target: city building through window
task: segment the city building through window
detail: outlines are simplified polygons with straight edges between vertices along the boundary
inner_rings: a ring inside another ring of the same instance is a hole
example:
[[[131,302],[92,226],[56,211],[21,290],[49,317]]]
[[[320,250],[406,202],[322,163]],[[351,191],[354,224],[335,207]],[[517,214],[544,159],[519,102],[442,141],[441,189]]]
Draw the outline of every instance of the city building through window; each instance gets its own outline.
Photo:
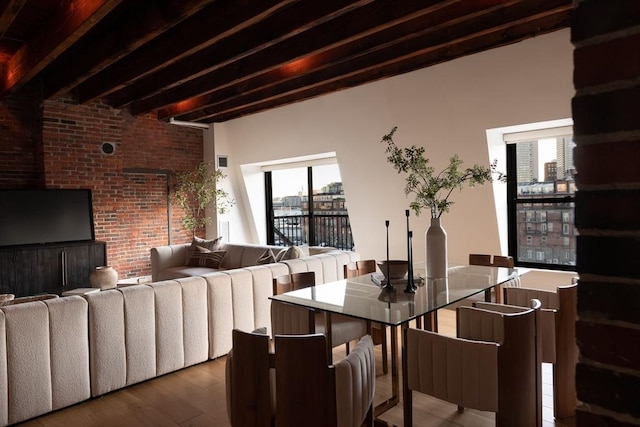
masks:
[[[574,270],[576,261],[576,229],[574,225],[575,168],[573,159],[574,143],[570,127],[561,127],[503,135],[507,148],[507,197],[509,240],[509,252],[520,266],[567,270]]]
[[[285,167],[265,172],[265,187],[267,207],[267,243],[285,246],[303,244],[334,247],[341,249],[352,250],[354,246],[341,177],[337,163],[303,166]]]

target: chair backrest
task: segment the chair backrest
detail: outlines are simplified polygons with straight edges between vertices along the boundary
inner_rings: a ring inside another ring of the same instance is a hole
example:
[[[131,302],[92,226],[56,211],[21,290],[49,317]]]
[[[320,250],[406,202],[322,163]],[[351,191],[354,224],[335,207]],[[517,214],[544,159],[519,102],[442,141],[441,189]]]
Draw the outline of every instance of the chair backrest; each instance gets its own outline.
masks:
[[[231,426],[237,427],[262,426],[267,427],[272,425],[274,396],[272,396],[272,387],[270,377],[270,370],[271,364],[269,350],[269,337],[265,335],[245,332],[236,329],[232,331],[233,347],[227,357],[226,364],[227,412]]]
[[[494,255],[493,257],[492,266],[497,267],[515,268],[514,267],[514,258],[510,256],[508,256]]]
[[[287,292],[308,287],[315,285],[315,274],[312,270],[307,272],[300,272],[283,275],[273,278],[273,294],[278,295]]]
[[[496,426],[530,426],[541,425],[540,367],[538,358],[537,317],[539,302],[536,309],[525,309],[515,313],[503,313],[467,307],[463,311],[470,316],[477,315],[482,317],[482,322],[467,318],[464,323],[471,326],[472,337],[462,338],[445,336],[410,328],[406,330],[407,356],[406,377],[408,389],[419,391],[462,406],[496,412]],[[494,342],[491,337],[497,338],[501,342]],[[432,360],[422,360],[429,355]]]
[[[488,266],[499,267],[514,268],[514,258],[510,256],[495,255],[485,254],[469,254],[469,264],[472,265]]]
[[[300,426],[356,427],[361,425],[367,416],[372,417],[372,407],[375,390],[375,368],[373,344],[369,336],[364,337],[347,357],[333,366],[327,364],[326,339],[322,334],[275,336],[275,353],[269,353],[268,336],[233,330],[233,348],[227,358],[226,372],[227,378],[227,409],[231,425],[235,427],[254,426],[270,426],[276,424],[280,427]]]
[[[491,255],[485,254],[469,254],[469,264],[472,265],[491,266]]]
[[[557,287],[557,292],[526,288],[504,288],[505,303],[515,305],[523,305],[527,299],[534,298],[539,299],[542,303],[541,315],[543,324],[542,333],[542,362],[555,363],[554,374],[554,412],[557,418],[574,417],[577,400],[575,385],[575,367],[578,355],[575,331],[575,323],[577,319],[577,282],[570,285]]]
[[[345,264],[344,269],[344,278],[350,278],[355,277],[370,273],[374,273],[376,270],[376,261],[372,259],[366,260],[361,260]]]

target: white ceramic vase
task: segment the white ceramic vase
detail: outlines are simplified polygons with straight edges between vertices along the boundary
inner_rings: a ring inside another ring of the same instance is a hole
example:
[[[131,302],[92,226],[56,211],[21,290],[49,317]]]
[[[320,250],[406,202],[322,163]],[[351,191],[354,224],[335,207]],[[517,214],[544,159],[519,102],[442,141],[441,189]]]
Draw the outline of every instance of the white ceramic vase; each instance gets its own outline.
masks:
[[[447,234],[441,224],[440,218],[431,218],[431,224],[425,235],[426,263],[426,274],[428,278],[447,278],[447,273],[448,260],[447,253]]]
[[[91,273],[90,277],[90,281],[91,287],[105,289],[115,288],[117,284],[118,276],[117,271],[110,266],[99,266]]]

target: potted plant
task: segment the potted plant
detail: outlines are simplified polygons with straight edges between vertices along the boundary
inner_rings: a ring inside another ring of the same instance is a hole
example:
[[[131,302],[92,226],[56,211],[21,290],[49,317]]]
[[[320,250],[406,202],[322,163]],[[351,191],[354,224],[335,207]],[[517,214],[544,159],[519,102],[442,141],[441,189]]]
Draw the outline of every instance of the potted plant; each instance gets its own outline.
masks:
[[[193,170],[175,173],[176,182],[173,201],[185,212],[182,222],[185,229],[189,231],[195,236],[196,231],[203,228],[211,222],[211,218],[206,215],[206,209],[210,204],[215,203],[218,214],[227,213],[236,202],[226,191],[218,187],[219,181],[226,177],[219,169],[215,170],[210,162],[202,162]]]
[[[437,173],[434,167],[430,165],[430,161],[425,155],[425,148],[414,145],[407,148],[401,148],[396,145],[393,138],[398,127],[394,128],[380,140],[386,144],[387,161],[391,164],[398,173],[406,173],[405,186],[405,195],[414,194],[415,198],[410,204],[411,209],[419,216],[423,209],[428,209],[431,215],[431,224],[426,234],[426,263],[428,277],[446,277],[447,261],[446,234],[439,221],[443,213],[448,212],[453,202],[450,198],[455,189],[461,190],[466,185],[471,186],[482,185],[493,180],[493,174],[498,174],[498,179],[504,181],[506,177],[496,169],[497,161],[492,162],[489,168],[476,164],[467,168],[462,167],[462,161],[456,153],[449,160],[449,164]]]

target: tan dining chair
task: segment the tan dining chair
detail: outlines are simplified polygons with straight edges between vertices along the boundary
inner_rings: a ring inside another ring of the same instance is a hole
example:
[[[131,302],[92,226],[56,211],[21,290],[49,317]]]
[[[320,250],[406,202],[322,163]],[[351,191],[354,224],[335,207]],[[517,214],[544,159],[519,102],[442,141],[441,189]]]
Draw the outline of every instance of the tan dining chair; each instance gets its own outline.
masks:
[[[556,292],[545,290],[516,287],[504,288],[504,299],[506,304],[518,306],[524,306],[528,300],[535,298],[541,301],[542,339],[542,362],[553,363],[554,414],[555,418],[560,419],[574,417],[577,400],[575,384],[575,370],[578,354],[575,331],[575,323],[577,319],[577,282],[570,285],[557,287]]]
[[[541,378],[539,361],[538,322],[539,301],[533,301],[533,309],[516,307],[511,314],[467,306],[457,307],[457,319],[458,337],[445,336],[427,330],[408,328],[403,330],[406,356],[403,360],[403,399],[405,406],[405,426],[412,426],[412,392],[417,391],[457,405],[460,411],[466,408],[496,412],[496,426],[512,426],[533,427],[542,425],[541,388]]]
[[[258,333],[250,333],[233,329],[233,347],[226,359],[226,397],[228,419],[233,427],[301,426],[358,427],[364,425],[373,426],[373,402],[375,391],[375,373],[373,344],[370,336],[363,336],[347,357],[332,365],[328,363],[326,355],[326,338],[321,334],[280,336],[275,336],[275,352],[269,352],[269,336]]]
[[[510,256],[483,254],[469,254],[469,265],[475,265],[497,267],[514,268],[514,258]],[[516,287],[520,286],[520,281],[519,277],[517,277],[493,288],[490,293],[487,293],[487,300],[489,297],[493,301],[499,303],[503,303],[503,293],[502,289],[506,287]]]
[[[271,318],[273,335],[280,335],[324,333],[325,325],[323,312],[276,301],[272,301],[271,308]],[[331,317],[331,342],[333,347],[345,344],[347,355],[350,351],[350,342],[358,340],[363,336],[368,334],[368,326],[366,321],[334,313]],[[315,285],[315,272],[302,272],[279,276],[273,279],[273,288],[275,296],[280,293],[309,287]]]
[[[388,374],[388,352],[387,333],[385,325],[375,322],[371,323],[371,335],[375,346],[376,345],[381,345],[382,357],[382,369],[384,374]],[[344,265],[344,278],[351,278],[367,274],[376,272],[376,261],[372,259],[367,259],[348,263]]]

